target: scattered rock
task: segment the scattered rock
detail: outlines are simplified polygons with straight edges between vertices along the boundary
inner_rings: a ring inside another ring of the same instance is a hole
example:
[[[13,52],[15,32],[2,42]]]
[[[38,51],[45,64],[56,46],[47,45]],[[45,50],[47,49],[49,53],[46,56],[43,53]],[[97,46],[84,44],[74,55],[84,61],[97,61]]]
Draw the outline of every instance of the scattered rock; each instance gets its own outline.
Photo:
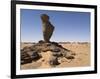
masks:
[[[69,56],[65,58],[69,59],[74,59],[76,57],[72,56]]]

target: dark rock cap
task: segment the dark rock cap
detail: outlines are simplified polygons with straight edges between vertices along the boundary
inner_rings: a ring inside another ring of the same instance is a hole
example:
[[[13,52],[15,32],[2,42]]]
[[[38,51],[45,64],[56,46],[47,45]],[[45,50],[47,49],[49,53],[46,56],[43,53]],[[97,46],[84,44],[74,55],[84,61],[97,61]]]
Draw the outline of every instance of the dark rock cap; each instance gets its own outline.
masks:
[[[41,14],[41,18],[48,18],[49,20],[49,16],[46,14]]]

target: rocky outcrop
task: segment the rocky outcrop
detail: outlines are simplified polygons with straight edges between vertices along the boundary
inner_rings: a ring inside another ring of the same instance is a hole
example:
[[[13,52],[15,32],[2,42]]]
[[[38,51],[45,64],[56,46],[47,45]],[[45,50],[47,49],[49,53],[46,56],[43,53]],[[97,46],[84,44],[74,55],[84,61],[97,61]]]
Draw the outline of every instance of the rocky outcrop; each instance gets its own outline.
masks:
[[[42,58],[42,55],[41,54],[48,51],[51,51],[52,52],[51,56],[52,54],[51,58],[50,58],[48,63],[52,66],[55,65],[53,66],[60,64],[58,61],[59,56],[61,59],[61,57],[65,57],[67,59],[74,59],[75,57],[75,53],[74,53],[70,50],[66,49],[57,43],[55,42],[50,42],[48,43],[44,41],[40,40],[39,42],[33,45],[28,47],[24,47],[21,51],[21,64],[31,63],[29,62],[40,60],[38,59]]]

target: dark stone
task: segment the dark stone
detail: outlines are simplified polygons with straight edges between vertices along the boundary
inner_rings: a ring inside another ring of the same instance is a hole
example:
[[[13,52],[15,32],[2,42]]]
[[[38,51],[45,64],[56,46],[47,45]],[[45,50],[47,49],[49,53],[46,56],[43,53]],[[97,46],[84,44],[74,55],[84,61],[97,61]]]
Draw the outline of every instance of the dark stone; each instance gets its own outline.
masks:
[[[53,66],[61,64],[58,62],[58,58],[54,56],[52,56],[49,62],[50,65]]]
[[[41,56],[37,53],[39,52],[33,51],[31,56],[32,60],[36,60],[40,59]]]
[[[51,42],[52,44],[58,46],[58,43],[56,42]]]
[[[37,43],[43,44],[44,42],[45,41],[41,40]]]
[[[26,57],[30,58],[30,56],[25,52],[21,52],[21,59],[25,59]]]
[[[72,56],[69,56],[65,58],[69,59],[74,59],[76,57]]]
[[[21,59],[21,64],[31,63],[32,61],[32,59],[30,58],[26,58],[22,60]]]
[[[29,54],[30,50],[29,47],[24,47],[24,49],[21,50],[21,64],[31,63],[32,62],[31,54]],[[26,48],[26,49],[25,49]]]
[[[44,41],[46,42],[50,42],[50,39],[53,33],[54,29],[54,27],[49,20],[51,18],[46,14],[42,14],[41,17],[42,23],[43,27],[42,25],[43,29],[43,33]]]
[[[25,52],[21,52],[21,64],[31,63],[32,62],[32,58]]]

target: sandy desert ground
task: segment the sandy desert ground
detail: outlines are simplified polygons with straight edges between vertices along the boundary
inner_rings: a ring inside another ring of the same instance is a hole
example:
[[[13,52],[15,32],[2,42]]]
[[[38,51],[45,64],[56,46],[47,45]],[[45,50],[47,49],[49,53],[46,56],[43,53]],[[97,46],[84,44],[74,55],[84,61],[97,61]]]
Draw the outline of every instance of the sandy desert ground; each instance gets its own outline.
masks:
[[[90,43],[86,42],[73,42],[65,43],[67,42],[63,43],[65,42],[61,43],[58,43],[61,45],[65,48],[70,50],[74,52],[75,54],[75,58],[73,59],[67,60],[69,59],[63,58],[59,58],[59,60],[57,60],[61,63],[60,64],[56,66],[54,66],[58,68],[58,67],[62,68],[63,67],[81,67],[90,66]],[[38,61],[34,61],[31,63],[21,65],[21,69],[32,69],[47,68],[51,68],[53,67],[49,65],[48,62],[49,59],[51,55],[51,52],[49,51],[45,52],[43,52],[42,55],[42,59],[41,57]],[[21,43],[21,49],[26,46],[30,46],[34,44],[32,43]]]

